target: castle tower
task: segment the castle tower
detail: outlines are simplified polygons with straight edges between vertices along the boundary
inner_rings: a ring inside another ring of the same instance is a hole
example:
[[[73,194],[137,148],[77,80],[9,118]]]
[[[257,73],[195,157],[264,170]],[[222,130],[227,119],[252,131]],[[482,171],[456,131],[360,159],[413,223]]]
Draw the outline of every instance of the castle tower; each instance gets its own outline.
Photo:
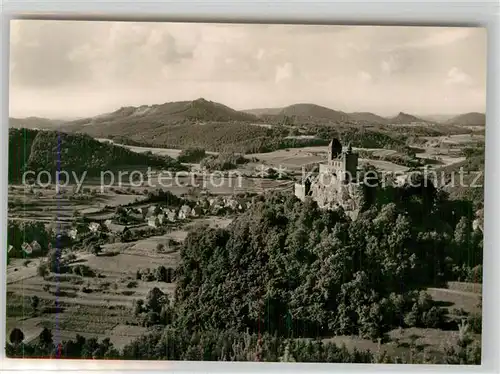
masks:
[[[338,139],[336,138],[335,138],[329,143],[328,148],[328,163],[331,164],[333,160],[337,159],[340,155],[342,151],[342,145]]]
[[[350,143],[346,150],[342,152],[342,177],[343,181],[348,182],[355,181],[357,173],[358,161],[358,154],[353,152]]]

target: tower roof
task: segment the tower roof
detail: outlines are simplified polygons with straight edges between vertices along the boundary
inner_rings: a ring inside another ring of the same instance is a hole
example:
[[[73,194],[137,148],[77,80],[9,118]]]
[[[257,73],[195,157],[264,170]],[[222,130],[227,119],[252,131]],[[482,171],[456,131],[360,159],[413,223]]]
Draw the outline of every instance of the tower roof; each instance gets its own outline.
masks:
[[[340,141],[336,138],[333,138],[329,144],[329,152],[331,156],[331,158],[335,158],[339,156],[337,155],[340,155],[342,151],[342,145]]]

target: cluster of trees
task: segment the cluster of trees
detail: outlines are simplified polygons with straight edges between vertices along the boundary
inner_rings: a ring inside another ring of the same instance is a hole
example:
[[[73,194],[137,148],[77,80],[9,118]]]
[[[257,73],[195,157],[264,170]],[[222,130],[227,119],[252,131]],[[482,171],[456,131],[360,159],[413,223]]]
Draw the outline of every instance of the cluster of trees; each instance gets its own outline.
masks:
[[[145,300],[139,299],[134,301],[133,308],[134,315],[138,318],[142,326],[167,325],[173,322],[173,306],[167,294],[163,293],[159,288],[155,287],[150,290]]]
[[[145,281],[149,282],[153,281],[171,283],[173,282],[175,272],[173,268],[160,265],[156,268],[152,269],[146,268],[148,269],[138,269],[136,272],[136,279]]]
[[[481,344],[471,339],[465,327],[462,328],[457,341],[446,346],[441,357],[427,357],[413,348],[411,353],[404,357],[392,357],[384,351],[373,352],[354,349],[349,351],[345,345],[339,346],[331,342],[303,339],[289,339],[266,333],[259,334],[228,329],[224,331],[209,330],[192,333],[172,326],[168,326],[160,331],[156,331],[140,337],[128,344],[119,352],[107,337],[100,342],[94,338],[85,338],[77,334],[75,339],[64,341],[55,348],[52,333],[45,328],[36,341],[27,344],[22,342],[24,335],[20,329],[14,329],[10,334],[9,341],[6,346],[7,357],[43,357],[77,359],[162,360],[229,361],[300,362],[351,363],[464,364],[481,364]],[[140,314],[146,307],[142,304]]]
[[[184,150],[183,150],[179,155],[177,159],[179,162],[186,163],[197,163],[201,161],[202,159],[206,157],[206,153],[204,149],[200,148],[189,148]]]
[[[64,341],[56,347],[54,341],[52,332],[45,327],[37,339],[30,343],[23,343],[24,333],[17,328],[12,330],[9,337],[9,343],[6,347],[6,355],[9,357],[23,358],[30,357],[44,358],[48,357],[53,358],[84,359],[116,359],[120,357],[120,352],[114,347],[109,338],[105,338],[100,342],[95,338],[87,338],[77,335],[74,340]]]
[[[202,160],[200,166],[210,171],[224,171],[234,169],[238,166],[249,162],[250,160],[246,158],[241,154],[229,153],[221,153],[221,154],[210,156]]]
[[[23,258],[29,256],[42,256],[46,254],[50,247],[52,239],[54,239],[52,234],[48,231],[43,223],[35,221],[23,221],[21,222],[13,220],[9,220],[7,230],[7,241],[9,245],[12,245],[12,249],[8,253],[8,257],[13,258]],[[34,240],[41,246],[41,251],[37,253],[28,254],[22,250],[22,244],[25,243],[31,244]]]
[[[467,159],[462,162],[440,168],[438,171],[443,174],[443,179],[447,181],[455,181],[444,187],[450,194],[450,198],[458,200],[467,200],[473,202],[476,209],[482,208],[484,201],[484,182],[485,160],[484,143],[483,146],[473,150],[468,149],[463,152]],[[459,181],[462,174],[463,184]]]
[[[163,204],[168,207],[179,207],[183,205],[189,205],[190,202],[176,195],[170,191],[159,188],[155,190],[144,190],[144,194],[147,196],[146,199],[142,200],[140,204],[149,203],[159,203]],[[129,205],[134,205],[133,203]]]

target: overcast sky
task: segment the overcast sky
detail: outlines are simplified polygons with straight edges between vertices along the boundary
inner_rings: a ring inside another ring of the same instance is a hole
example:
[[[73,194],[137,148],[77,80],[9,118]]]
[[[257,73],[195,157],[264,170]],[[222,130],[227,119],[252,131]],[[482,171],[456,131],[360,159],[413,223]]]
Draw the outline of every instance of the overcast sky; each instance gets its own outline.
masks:
[[[486,30],[477,28],[448,28],[372,26],[318,26],[227,24],[151,23],[17,20],[11,22],[10,81],[10,115],[16,117],[33,116],[56,117],[84,117],[112,111],[122,106],[152,104],[200,98],[219,102],[237,109],[286,106],[295,103],[313,103],[344,111],[370,111],[383,115],[394,115],[401,111],[413,114],[441,114],[486,111]]]

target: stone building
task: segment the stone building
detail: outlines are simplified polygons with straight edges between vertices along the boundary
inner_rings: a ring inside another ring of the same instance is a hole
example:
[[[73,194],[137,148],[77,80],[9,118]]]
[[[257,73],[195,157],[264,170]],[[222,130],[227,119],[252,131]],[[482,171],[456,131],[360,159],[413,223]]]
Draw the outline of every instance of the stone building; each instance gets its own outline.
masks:
[[[308,195],[317,202],[320,208],[331,209],[342,207],[351,218],[355,219],[359,211],[362,197],[363,197],[362,186],[357,182],[358,166],[358,154],[353,151],[350,145],[344,148],[338,139],[333,139],[328,146],[328,154],[327,163],[319,163],[319,171],[317,176],[305,178],[301,183],[295,183],[295,194],[299,199],[304,200]]]

